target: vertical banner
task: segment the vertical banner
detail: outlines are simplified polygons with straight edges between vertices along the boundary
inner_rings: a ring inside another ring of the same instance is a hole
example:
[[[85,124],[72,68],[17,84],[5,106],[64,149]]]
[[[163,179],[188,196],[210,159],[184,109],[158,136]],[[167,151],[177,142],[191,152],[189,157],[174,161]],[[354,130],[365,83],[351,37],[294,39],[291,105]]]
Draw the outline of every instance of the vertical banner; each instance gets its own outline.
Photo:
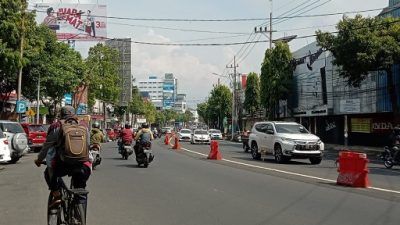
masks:
[[[36,10],[36,19],[37,23],[46,25],[55,32],[59,40],[77,40],[96,41],[105,39],[107,36],[107,20],[106,5],[90,4],[76,4],[54,3],[38,3],[33,5],[33,9]]]

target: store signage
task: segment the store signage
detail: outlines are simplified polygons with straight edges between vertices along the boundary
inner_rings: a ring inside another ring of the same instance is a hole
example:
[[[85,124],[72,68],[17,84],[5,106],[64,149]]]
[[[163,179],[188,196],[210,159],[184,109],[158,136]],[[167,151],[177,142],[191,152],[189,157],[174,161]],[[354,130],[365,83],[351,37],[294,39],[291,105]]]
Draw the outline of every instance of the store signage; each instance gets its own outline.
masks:
[[[346,100],[340,100],[340,113],[360,113],[361,111],[361,103],[360,99],[348,99]]]

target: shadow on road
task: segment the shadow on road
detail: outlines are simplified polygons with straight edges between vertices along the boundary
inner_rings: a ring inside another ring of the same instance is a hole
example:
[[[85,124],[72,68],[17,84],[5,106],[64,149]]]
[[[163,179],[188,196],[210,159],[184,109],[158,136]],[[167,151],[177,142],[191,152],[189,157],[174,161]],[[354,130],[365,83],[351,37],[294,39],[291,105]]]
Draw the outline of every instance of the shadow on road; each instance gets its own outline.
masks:
[[[136,164],[126,164],[124,165],[115,165],[118,167],[133,168],[139,169],[143,169],[145,167],[140,167]]]

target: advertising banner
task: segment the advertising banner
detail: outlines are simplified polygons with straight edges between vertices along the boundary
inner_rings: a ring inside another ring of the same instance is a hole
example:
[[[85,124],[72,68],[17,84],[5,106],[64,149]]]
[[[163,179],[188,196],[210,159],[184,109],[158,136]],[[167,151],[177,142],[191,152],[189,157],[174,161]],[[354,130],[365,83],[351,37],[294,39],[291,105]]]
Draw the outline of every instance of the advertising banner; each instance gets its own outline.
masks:
[[[102,40],[107,37],[106,25],[107,21],[106,5],[90,4],[76,4],[54,3],[38,3],[33,5],[33,10],[36,10],[36,21],[40,24],[46,25],[55,32],[59,40],[78,40],[95,41]]]

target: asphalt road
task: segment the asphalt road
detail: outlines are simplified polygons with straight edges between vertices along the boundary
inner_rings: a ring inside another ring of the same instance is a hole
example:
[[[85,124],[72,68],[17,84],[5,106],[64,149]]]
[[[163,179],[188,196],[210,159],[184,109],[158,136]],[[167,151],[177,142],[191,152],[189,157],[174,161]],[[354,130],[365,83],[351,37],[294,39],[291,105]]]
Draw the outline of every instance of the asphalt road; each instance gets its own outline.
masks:
[[[269,160],[265,161],[252,161],[249,154],[241,153],[239,146],[231,143],[221,144],[221,151],[224,157],[247,163],[237,164],[226,161],[216,161],[208,160],[202,155],[183,150],[175,152],[158,140],[152,145],[157,158],[148,168],[138,168],[132,156],[129,160],[122,160],[117,153],[116,143],[108,143],[103,146],[103,161],[88,182],[89,195],[88,224],[154,225],[165,224],[177,225],[184,224],[252,225],[275,224],[279,225],[292,224],[333,224],[361,224],[366,225],[387,224],[398,224],[400,220],[400,194],[367,189],[356,189],[337,186],[328,181],[317,181],[303,177],[262,169],[262,167],[284,166],[280,169],[293,169],[299,172],[320,170],[331,163],[323,163],[317,167],[302,162],[285,165],[278,165]],[[28,154],[17,165],[4,165],[5,169],[0,170],[0,224],[46,224],[46,205],[48,192],[42,177],[43,168],[36,168],[33,164],[34,154]],[[195,146],[184,144],[185,149],[200,152],[208,153],[208,146]],[[318,176],[334,177],[334,168],[326,168]],[[393,186],[400,184],[399,180],[387,175]],[[247,164],[262,165],[257,167],[246,166]]]

